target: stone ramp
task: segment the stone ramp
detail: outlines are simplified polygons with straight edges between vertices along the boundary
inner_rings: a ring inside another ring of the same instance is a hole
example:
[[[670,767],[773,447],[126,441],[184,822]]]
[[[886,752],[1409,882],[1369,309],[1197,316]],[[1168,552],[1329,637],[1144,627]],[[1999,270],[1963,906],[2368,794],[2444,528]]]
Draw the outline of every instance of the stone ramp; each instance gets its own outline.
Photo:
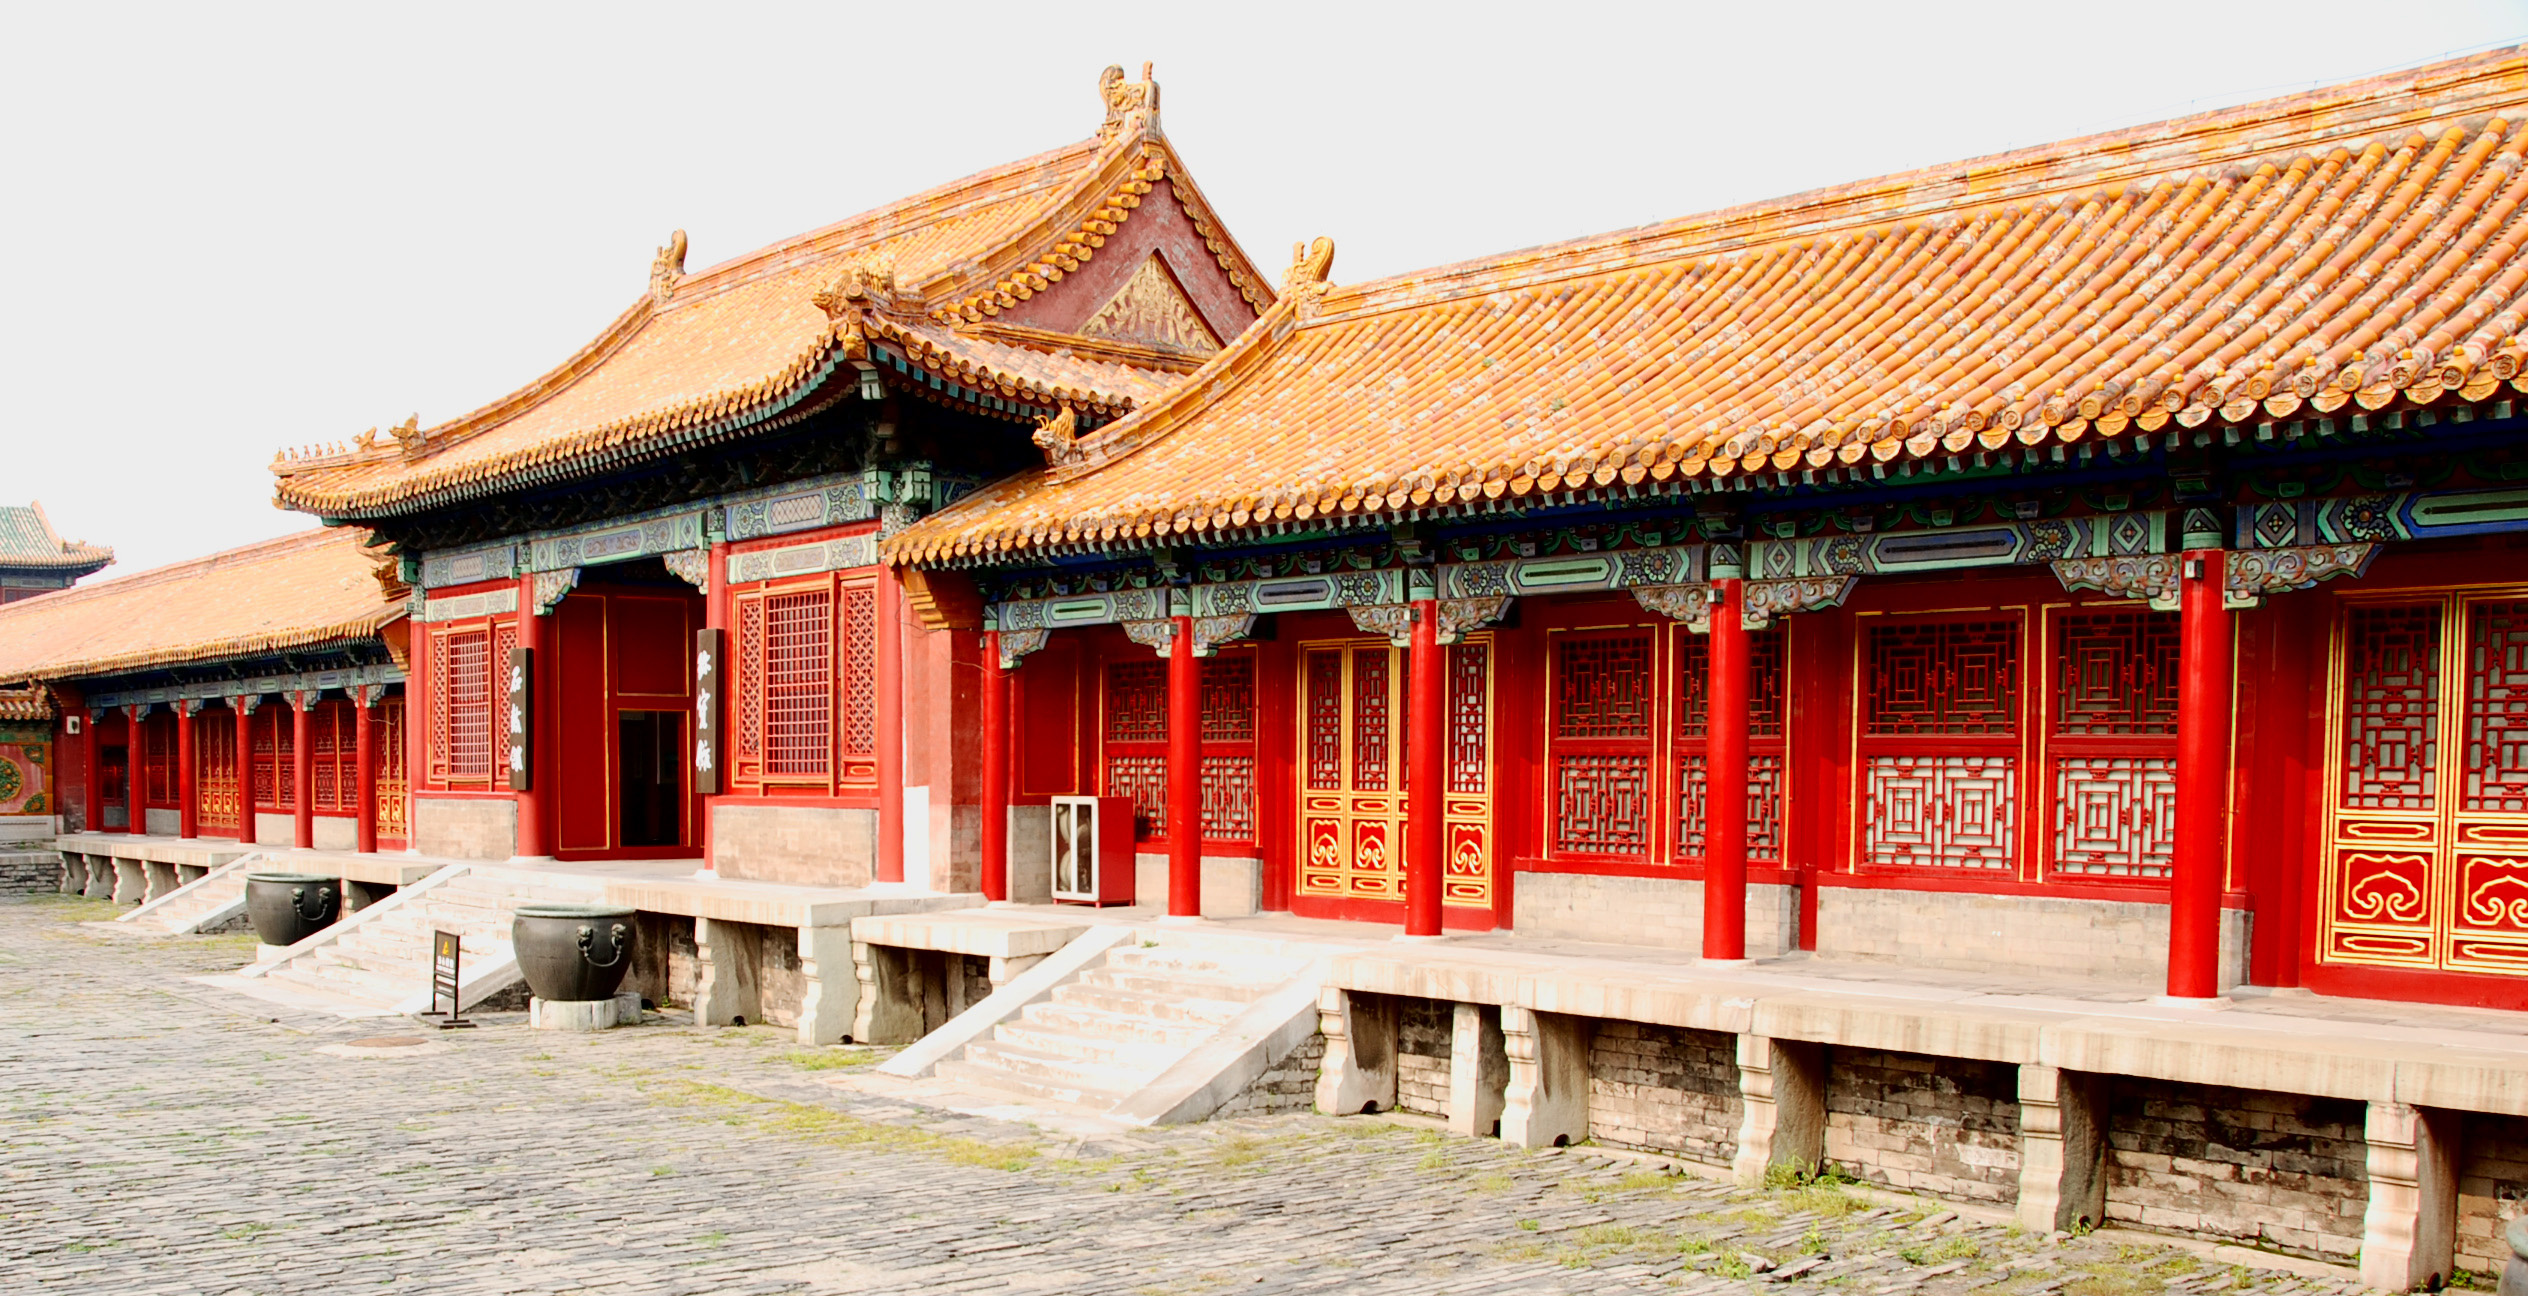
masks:
[[[243,923],[246,913],[246,873],[273,866],[269,852],[255,851],[212,869],[200,877],[110,920],[112,926],[165,935],[192,934],[219,931]]]
[[[1099,925],[879,1068],[885,1075],[929,1076],[1035,1103],[1092,1111],[1116,1122],[1138,1126],[1203,1120],[1239,1098],[1317,1032],[1317,994],[1325,969],[1325,951],[1315,946],[1163,927]]]
[[[327,1004],[349,1015],[426,1012],[430,1002],[433,933],[457,931],[462,949],[461,1008],[472,1009],[522,985],[510,941],[510,923],[517,905],[534,902],[593,903],[603,899],[603,883],[596,878],[460,863],[448,865],[266,961],[238,971],[235,988]]]

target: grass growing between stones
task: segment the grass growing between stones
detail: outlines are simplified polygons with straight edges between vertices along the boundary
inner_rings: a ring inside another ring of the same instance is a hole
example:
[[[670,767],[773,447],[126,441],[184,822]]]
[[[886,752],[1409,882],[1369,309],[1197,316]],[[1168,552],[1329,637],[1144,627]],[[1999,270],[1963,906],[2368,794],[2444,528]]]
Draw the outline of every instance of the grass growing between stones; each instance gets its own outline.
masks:
[[[1962,1233],[1932,1243],[1903,1248],[1897,1253],[1908,1262],[1917,1265],[1934,1265],[1953,1260],[1974,1260],[1982,1255],[1981,1243]]]
[[[874,1050],[860,1049],[827,1048],[823,1049],[793,1051],[783,1055],[784,1059],[802,1070],[814,1072],[854,1069],[874,1065],[886,1055]]]
[[[836,1110],[802,1102],[769,1098],[718,1085],[683,1081],[645,1087],[651,1100],[665,1106],[718,1111],[728,1123],[770,1134],[811,1139],[837,1147],[872,1148],[935,1155],[956,1164],[1008,1171],[1020,1170],[1039,1159],[1042,1150],[1033,1143],[996,1143],[864,1120]]]

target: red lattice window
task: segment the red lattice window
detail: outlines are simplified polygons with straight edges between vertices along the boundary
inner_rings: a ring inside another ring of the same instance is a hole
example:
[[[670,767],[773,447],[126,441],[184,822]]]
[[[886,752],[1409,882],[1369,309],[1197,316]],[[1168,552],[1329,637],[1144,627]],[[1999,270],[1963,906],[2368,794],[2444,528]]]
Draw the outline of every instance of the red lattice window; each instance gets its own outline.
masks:
[[[376,793],[376,827],[379,838],[400,843],[409,840],[409,788],[405,744],[405,698],[392,695],[378,705],[373,739]]]
[[[1488,764],[1490,649],[1489,643],[1460,643],[1447,649],[1447,722],[1448,732],[1447,771],[1448,789],[1452,794],[1477,795],[1488,792]]]
[[[1868,641],[1868,735],[2009,736],[2017,731],[2019,622],[2015,619],[1943,622],[1902,622],[1872,626]]]
[[[733,595],[729,690],[732,788],[793,793],[859,791],[874,789],[879,745],[876,665],[878,634],[875,587],[865,574],[825,575],[742,590]]]
[[[1219,841],[1252,841],[1256,830],[1255,764],[1256,705],[1254,657],[1243,655],[1207,658],[1200,663],[1201,721],[1201,820],[1204,839]]]
[[[765,607],[761,598],[741,599],[736,606],[737,633],[735,647],[733,705],[736,733],[735,756],[741,767],[761,762],[764,706],[763,681]]]
[[[252,785],[255,807],[283,812],[295,809],[295,712],[285,701],[268,701],[251,715],[252,751]]]
[[[1904,619],[1871,626],[1863,644],[1864,728],[1860,744],[1864,781],[1862,861],[1866,867],[2016,872],[2021,802],[2018,725],[2021,620],[2015,617],[1950,620]]]
[[[357,810],[355,714],[348,700],[330,700],[319,703],[311,715],[311,744],[314,790],[313,806],[318,812],[349,814]]]
[[[198,823],[205,832],[232,835],[238,830],[236,717],[229,710],[205,711],[196,717],[195,731],[197,772]]]
[[[2461,811],[2528,813],[2528,600],[2473,603],[2468,612],[2468,687]]]
[[[2173,735],[2177,732],[2179,627],[2176,613],[2118,610],[2068,613],[2057,619],[2058,646],[2051,726],[2057,736]]]
[[[178,769],[176,719],[172,714],[163,712],[146,717],[140,724],[144,742],[144,796],[146,805],[175,807],[178,800]]]
[[[1776,625],[1749,635],[1747,850],[1751,862],[1779,862],[1782,850],[1782,775],[1785,757],[1785,679],[1787,640],[1783,627]],[[1708,800],[1704,784],[1708,758],[1710,661],[1709,637],[1679,628],[1674,634],[1676,665],[1676,793],[1678,828],[1675,852],[1680,860],[1698,861],[1703,857]]]
[[[1344,757],[1343,708],[1343,654],[1334,650],[1308,653],[1305,674],[1305,773],[1307,789],[1319,791],[1338,791],[1343,787]]]
[[[863,582],[843,586],[843,748],[846,754],[875,760],[878,750],[878,704],[876,674],[877,640],[875,587]]]
[[[2179,629],[2176,613],[2119,609],[2061,611],[2053,620],[2054,645],[2048,715],[2051,819],[2049,872],[2057,877],[2167,878],[2173,854]]]
[[[832,650],[833,602],[829,589],[775,595],[765,602],[765,772],[769,775],[822,775],[827,773],[832,746],[833,654]]]
[[[1549,764],[1553,799],[1551,845],[1558,854],[1647,859],[1650,849],[1655,692],[1655,638],[1649,630],[1576,634],[1553,641],[1549,686],[1551,703]]]
[[[2349,611],[2346,640],[2343,782],[2340,805],[2347,809],[2431,811],[2434,807],[2437,761],[2441,610],[2439,605],[2355,608]]]
[[[1406,755],[1396,750],[1391,768],[1391,741],[1408,732],[1402,711],[1410,700],[1392,686],[1393,653],[1355,653],[1352,678],[1353,690],[1353,786],[1356,791],[1383,792],[1400,783]]]
[[[446,777],[453,780],[488,781],[494,768],[493,743],[495,725],[490,635],[486,629],[447,635],[442,641],[441,712],[439,727],[443,740]]]
[[[1255,765],[1256,702],[1253,656],[1241,654],[1200,661],[1199,794],[1202,836],[1209,841],[1252,841],[1256,832]],[[1168,666],[1163,661],[1131,660],[1107,664],[1102,725],[1106,795],[1132,797],[1136,807],[1136,835],[1146,841],[1167,835]]]

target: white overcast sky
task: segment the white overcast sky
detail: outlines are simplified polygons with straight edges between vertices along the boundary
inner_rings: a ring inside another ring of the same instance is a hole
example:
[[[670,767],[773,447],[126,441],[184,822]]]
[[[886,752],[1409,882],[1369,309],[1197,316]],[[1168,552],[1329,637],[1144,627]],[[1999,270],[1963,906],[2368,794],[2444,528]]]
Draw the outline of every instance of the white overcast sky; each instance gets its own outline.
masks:
[[[339,439],[419,413],[425,425],[467,411],[530,380],[583,344],[643,290],[653,250],[682,226],[696,269],[925,187],[1089,135],[1102,115],[1093,85],[1102,66],[1156,61],[1166,129],[1250,256],[1277,275],[1294,239],[1331,234],[1342,283],[2267,96],[2528,38],[2528,0],[2099,0],[2095,3],[1671,4],[962,4],[12,5],[0,9],[0,240],[11,270],[0,284],[0,501],[40,498],[66,534],[117,547],[123,573],[307,526],[268,504],[275,447]]]

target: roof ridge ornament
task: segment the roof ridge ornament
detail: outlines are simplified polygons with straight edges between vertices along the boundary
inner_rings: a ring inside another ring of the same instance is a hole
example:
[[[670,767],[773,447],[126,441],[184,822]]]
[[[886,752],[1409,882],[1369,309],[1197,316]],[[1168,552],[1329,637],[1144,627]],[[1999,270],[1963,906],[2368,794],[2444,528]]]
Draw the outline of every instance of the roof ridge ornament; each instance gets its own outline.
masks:
[[[688,247],[688,238],[686,230],[678,229],[673,231],[669,244],[656,250],[650,276],[650,292],[654,304],[663,305],[671,298],[675,289],[685,274],[685,265]]]
[[[1077,436],[1078,425],[1076,412],[1068,402],[1063,402],[1057,415],[1038,421],[1037,429],[1032,438],[1033,442],[1044,450],[1049,465],[1056,468],[1073,466],[1085,461],[1085,453],[1078,447]]]
[[[1304,318],[1313,317],[1321,307],[1322,299],[1331,286],[1329,275],[1336,247],[1330,237],[1320,236],[1312,242],[1294,243],[1292,263],[1282,277],[1282,295],[1292,300],[1299,315]]]
[[[1101,142],[1111,141],[1121,134],[1136,134],[1146,138],[1156,134],[1160,90],[1152,75],[1153,64],[1145,61],[1140,82],[1126,82],[1122,65],[1109,65],[1099,76],[1099,93],[1107,111],[1097,134]],[[1136,114],[1140,119],[1139,130],[1127,130]]]
[[[419,454],[426,444],[426,435],[419,429],[417,412],[401,424],[388,430],[408,458]]]

